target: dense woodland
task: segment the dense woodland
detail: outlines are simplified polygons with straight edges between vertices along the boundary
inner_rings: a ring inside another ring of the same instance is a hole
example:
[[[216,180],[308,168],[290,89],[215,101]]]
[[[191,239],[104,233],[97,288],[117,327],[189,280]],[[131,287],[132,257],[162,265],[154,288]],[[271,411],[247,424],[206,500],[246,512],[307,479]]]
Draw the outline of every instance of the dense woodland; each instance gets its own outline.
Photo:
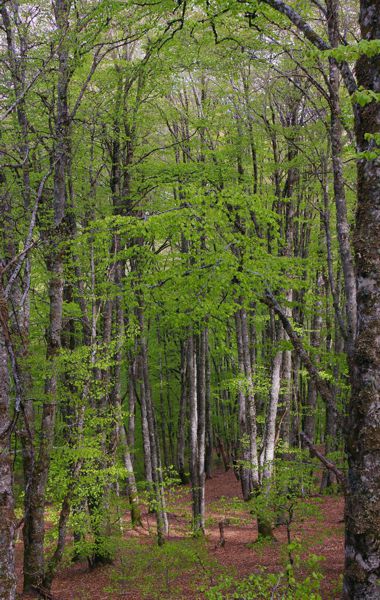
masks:
[[[290,525],[318,493],[345,496],[345,563],[343,584],[334,598],[379,600],[380,596],[380,0],[305,0],[193,0],[40,0],[36,2],[0,0],[0,204],[0,599],[15,600],[17,591],[56,600],[52,587],[62,567],[84,560],[93,573],[122,557],[125,532],[142,529],[144,510],[151,518],[151,552],[164,552],[169,543],[174,496],[191,490],[187,537],[200,547],[206,542],[210,516],[205,501],[205,484],[218,472],[231,470],[239,482],[241,505],[264,544],[271,544],[279,523],[289,531],[283,578],[265,575],[206,586],[196,598],[321,598],[318,574],[313,583],[298,574]],[[15,574],[16,548],[22,565]],[[223,508],[229,518],[235,509],[232,504]],[[224,544],[224,525],[220,522],[220,544]]]

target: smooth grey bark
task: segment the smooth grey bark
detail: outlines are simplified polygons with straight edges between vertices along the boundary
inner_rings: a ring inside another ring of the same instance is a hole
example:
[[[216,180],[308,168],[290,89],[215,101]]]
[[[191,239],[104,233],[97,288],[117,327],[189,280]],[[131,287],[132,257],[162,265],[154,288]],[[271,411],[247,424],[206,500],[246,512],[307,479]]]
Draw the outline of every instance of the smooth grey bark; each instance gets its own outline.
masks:
[[[136,382],[136,370],[137,366],[135,357],[130,357],[128,384],[128,423],[126,429],[123,424],[120,429],[120,434],[121,444],[123,452],[124,464],[127,472],[126,483],[127,494],[131,505],[131,520],[133,525],[137,525],[141,524],[141,515],[139,506],[137,485],[134,470],[133,457],[132,453],[135,443],[135,424],[136,394],[135,390]]]
[[[260,457],[260,461],[262,469],[262,480],[269,480],[273,473],[273,464],[275,451],[276,429],[276,423],[280,391],[281,377],[281,368],[283,357],[283,352],[277,349],[272,360],[271,371],[271,386],[269,400],[266,414],[265,427],[263,441],[263,446]],[[281,333],[279,337],[278,342],[281,338]]]
[[[0,303],[0,549],[0,597],[4,600],[16,600],[15,553],[15,523],[14,506],[12,460],[10,449],[10,437],[12,429],[12,422],[10,410],[10,380],[8,366],[8,356],[5,338],[8,328],[8,320],[7,309],[1,288]]]
[[[147,407],[147,403],[144,383],[142,380],[142,358],[140,354],[139,358],[139,362],[140,392],[141,423],[142,427],[143,448],[144,458],[144,477],[149,484],[153,482],[152,468],[152,458],[150,437],[149,430]]]
[[[338,424],[335,418],[335,411],[333,412],[329,406],[326,406],[325,444],[325,454],[328,456],[330,452],[338,451],[339,445],[339,433],[342,434],[341,428],[338,428]],[[335,324],[335,330],[334,354],[337,355],[344,353],[344,341],[337,323]],[[323,473],[321,484],[321,491],[326,489],[337,483],[336,476],[331,470],[328,470]],[[337,401],[339,393],[339,378],[340,376],[338,364],[333,365],[333,375],[335,384],[333,389],[336,400]]]
[[[198,493],[198,502],[197,513],[194,517],[195,530],[199,529],[204,531],[205,525],[205,461],[206,439],[206,404],[207,366],[208,340],[208,331],[205,327],[197,337],[196,343],[197,373],[197,396],[198,418],[197,445],[197,480],[199,488]]]
[[[187,483],[188,479],[185,470],[185,457],[186,435],[186,414],[188,391],[188,384],[187,361],[188,352],[187,347],[187,340],[181,342],[180,355],[181,353],[180,376],[180,381],[181,385],[180,394],[180,402],[178,420],[177,451],[177,468],[180,479],[183,484]]]
[[[316,412],[317,400],[317,390],[315,382],[310,378],[308,382],[307,399],[305,410],[304,426],[303,430],[308,438],[313,444],[315,441]],[[318,295],[322,287],[322,278],[319,273],[316,282],[316,292],[317,298],[315,304],[310,339],[311,346],[317,351],[320,345],[322,322],[322,310],[321,301]],[[319,358],[317,353],[314,358],[314,363],[318,366]]]
[[[192,496],[193,533],[197,535],[204,532],[205,526],[205,473],[206,423],[206,385],[207,375],[206,371],[207,363],[206,358],[208,350],[208,336],[207,327],[198,334],[190,336],[187,343],[187,368],[189,380],[188,385],[190,415],[190,476]]]
[[[198,402],[197,385],[196,352],[194,340],[194,336],[190,335],[187,344],[187,363],[188,385],[189,417],[189,425],[190,429],[189,442],[189,462],[192,499],[193,527],[195,530],[198,519],[199,495],[198,472]]]
[[[128,435],[124,425],[122,399],[122,364],[124,357],[122,349],[125,330],[124,322],[125,318],[122,297],[122,290],[123,274],[125,270],[125,261],[118,260],[115,266],[115,284],[119,287],[119,292],[115,302],[115,312],[116,326],[119,338],[115,359],[115,368],[113,376],[114,381],[113,398],[113,403],[116,414],[116,427],[112,453],[114,458],[118,443],[121,446],[124,464],[126,471],[126,490],[130,505],[131,513],[131,521],[133,526],[142,524],[140,507],[132,457],[131,450],[134,446],[135,408],[136,403],[135,384],[135,358],[131,356],[128,372],[128,405],[129,409],[128,420]],[[115,236],[115,255],[121,248],[121,241],[120,236]]]
[[[207,350],[206,359],[206,396],[205,419],[206,420],[205,427],[205,469],[206,479],[212,478],[212,469],[213,447],[213,438],[212,417],[211,394],[211,373],[210,354]]]
[[[164,364],[163,355],[165,351],[165,341],[161,339],[159,327],[159,323],[157,323],[157,340],[159,348],[159,380],[160,384],[159,389],[160,404],[159,417],[159,422],[161,438],[161,444],[163,456],[163,461],[166,468],[168,468],[170,464],[168,442],[166,433],[167,431],[167,417],[165,405],[164,380]],[[164,349],[162,350],[163,345]]]
[[[254,394],[249,335],[249,331],[247,319],[247,313],[244,308],[240,308],[235,314],[235,324],[238,354],[238,360],[239,376],[243,378],[238,391],[239,419],[239,455],[236,460],[241,461],[239,469],[243,498],[248,501],[254,491],[258,486],[259,480],[257,446],[257,438],[256,407]]]
[[[242,343],[244,370],[247,384],[246,403],[246,418],[248,438],[249,460],[249,485],[251,494],[258,486],[259,482],[259,474],[257,448],[257,435],[256,412],[256,407],[253,382],[253,367],[251,361],[250,342],[247,311],[243,308],[240,312],[241,322]]]
[[[330,227],[330,219],[329,196],[327,177],[327,165],[323,164],[322,188],[324,203],[323,223],[326,243],[327,263],[328,277],[329,285],[332,297],[332,301],[337,322],[342,336],[346,339],[347,335],[347,331],[339,302],[338,286],[335,281],[333,262],[332,241]]]
[[[141,397],[145,398],[146,419],[146,423],[148,431],[150,451],[150,457],[152,484],[154,496],[154,511],[156,516],[158,545],[163,545],[168,531],[168,521],[166,509],[161,460],[156,419],[149,379],[148,351],[145,327],[145,319],[143,309],[142,300],[139,296],[139,305],[136,310],[138,321],[140,328],[140,337],[139,342],[141,361]]]

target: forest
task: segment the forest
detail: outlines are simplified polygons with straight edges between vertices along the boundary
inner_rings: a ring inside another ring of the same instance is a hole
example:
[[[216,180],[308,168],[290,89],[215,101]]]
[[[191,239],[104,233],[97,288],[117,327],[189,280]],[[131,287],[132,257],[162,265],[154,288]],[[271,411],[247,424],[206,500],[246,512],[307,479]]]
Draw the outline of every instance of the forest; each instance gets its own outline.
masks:
[[[380,0],[169,0],[0,0],[0,600],[171,599],[380,600]]]

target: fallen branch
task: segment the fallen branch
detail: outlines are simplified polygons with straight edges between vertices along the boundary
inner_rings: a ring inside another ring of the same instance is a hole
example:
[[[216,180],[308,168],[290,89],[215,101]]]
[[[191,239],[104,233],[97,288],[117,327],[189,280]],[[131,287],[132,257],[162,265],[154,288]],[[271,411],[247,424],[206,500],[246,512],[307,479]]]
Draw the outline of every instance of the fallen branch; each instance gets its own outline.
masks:
[[[317,449],[306,434],[303,432],[301,432],[300,435],[308,447],[312,456],[314,456],[318,458],[326,468],[334,473],[337,479],[342,486],[345,491],[346,488],[346,477],[344,473],[332,462],[328,459],[321,453]]]

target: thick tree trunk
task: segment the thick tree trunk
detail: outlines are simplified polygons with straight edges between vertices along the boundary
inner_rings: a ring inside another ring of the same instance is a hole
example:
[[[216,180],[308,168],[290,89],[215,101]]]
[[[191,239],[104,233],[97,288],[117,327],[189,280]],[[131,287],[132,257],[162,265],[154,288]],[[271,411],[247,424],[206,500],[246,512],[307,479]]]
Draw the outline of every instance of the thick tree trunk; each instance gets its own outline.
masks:
[[[374,137],[380,134],[380,101],[371,98],[365,105],[356,107],[356,135],[358,150],[370,154],[360,156],[358,162],[358,201],[354,239],[356,266],[358,325],[351,376],[352,389],[346,437],[346,446],[348,457],[348,485],[345,514],[346,525],[345,552],[344,598],[352,600],[374,600],[380,598],[380,154],[380,143]],[[356,65],[358,85],[380,95],[380,52],[372,56],[361,55]],[[380,9],[379,0],[360,0],[360,23],[362,38],[367,41],[380,39]]]
[[[61,246],[66,204],[66,179],[68,155],[69,118],[68,111],[68,91],[70,72],[67,34],[69,23],[70,3],[65,0],[58,0],[54,6],[56,25],[62,40],[59,48],[58,59],[57,108],[56,115],[54,160],[55,158],[53,202],[54,225],[51,242],[50,253],[47,259],[47,266],[50,278],[49,285],[50,312],[47,336],[47,357],[51,367],[51,374],[45,382],[45,398],[42,411],[41,433],[38,457],[30,479],[27,483],[25,498],[24,549],[24,591],[31,591],[40,587],[44,579],[44,519],[45,497],[50,461],[50,455],[53,442],[56,409],[57,375],[55,361],[61,346],[63,296],[63,251]]]

